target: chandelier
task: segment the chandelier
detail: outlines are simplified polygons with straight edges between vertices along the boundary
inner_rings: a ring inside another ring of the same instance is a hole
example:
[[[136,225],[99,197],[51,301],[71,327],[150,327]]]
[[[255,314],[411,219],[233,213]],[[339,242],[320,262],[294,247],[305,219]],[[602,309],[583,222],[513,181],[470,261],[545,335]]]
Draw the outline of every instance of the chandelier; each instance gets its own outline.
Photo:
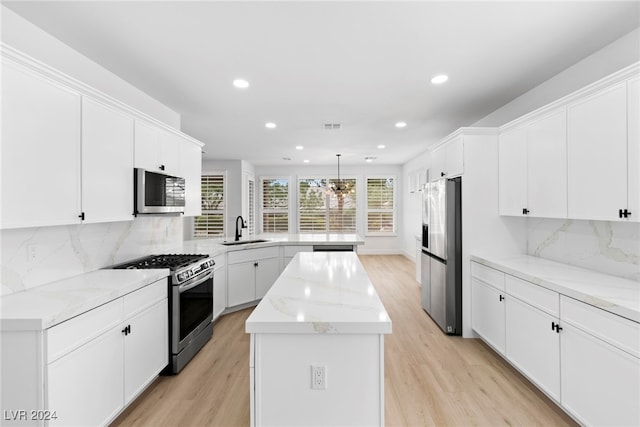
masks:
[[[342,198],[346,195],[353,192],[353,190],[349,182],[345,181],[340,178],[340,160],[341,154],[336,154],[338,167],[338,175],[337,180],[332,180],[330,185],[330,189],[337,197]]]

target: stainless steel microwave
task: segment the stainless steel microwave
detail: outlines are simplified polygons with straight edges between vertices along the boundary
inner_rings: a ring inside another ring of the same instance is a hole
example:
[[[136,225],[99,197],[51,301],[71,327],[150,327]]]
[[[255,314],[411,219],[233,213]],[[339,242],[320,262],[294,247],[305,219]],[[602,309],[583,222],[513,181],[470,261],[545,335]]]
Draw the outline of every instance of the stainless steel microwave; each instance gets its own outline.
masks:
[[[184,178],[178,177],[156,172],[152,172],[141,168],[134,168],[134,194],[135,214],[152,214],[175,213],[184,213],[185,205],[185,182]]]

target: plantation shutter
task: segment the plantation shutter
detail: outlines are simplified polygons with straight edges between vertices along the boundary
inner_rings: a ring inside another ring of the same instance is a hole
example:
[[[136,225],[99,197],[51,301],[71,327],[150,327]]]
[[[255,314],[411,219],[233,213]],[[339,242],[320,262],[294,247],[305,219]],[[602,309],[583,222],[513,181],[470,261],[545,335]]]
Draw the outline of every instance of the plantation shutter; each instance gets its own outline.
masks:
[[[340,197],[333,193],[330,193],[329,208],[329,231],[341,233],[356,233],[356,179],[342,179],[350,188],[350,192]],[[330,180],[331,183],[336,180]]]
[[[367,232],[378,234],[390,234],[395,232],[394,178],[386,177],[388,178],[367,178]]]
[[[194,237],[213,237],[215,236],[224,237],[224,175],[220,174],[215,175],[203,175],[201,178],[201,188],[202,192],[201,199],[202,215],[194,218]]]
[[[248,233],[250,235],[255,235],[255,183],[254,179],[250,178],[248,180],[248,217],[247,221]]]
[[[289,230],[289,182],[285,179],[262,179],[262,231],[266,233],[287,233]]]

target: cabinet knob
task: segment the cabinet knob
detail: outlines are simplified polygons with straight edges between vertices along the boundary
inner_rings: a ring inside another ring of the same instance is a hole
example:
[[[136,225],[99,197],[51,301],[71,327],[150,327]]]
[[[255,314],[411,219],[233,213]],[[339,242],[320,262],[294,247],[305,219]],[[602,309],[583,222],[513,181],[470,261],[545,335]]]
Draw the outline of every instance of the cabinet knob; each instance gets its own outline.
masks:
[[[443,177],[447,174],[445,172],[441,172],[440,175],[442,177]]]
[[[626,209],[619,209],[619,218],[628,218],[629,215],[631,215],[631,212]]]
[[[523,208],[522,211],[523,215],[525,215],[529,214],[530,211],[526,208]]]
[[[258,262],[254,262],[254,267],[258,267],[259,263]]]
[[[503,295],[499,295],[499,301],[503,301],[505,298]]]
[[[160,170],[164,171],[165,169],[165,165],[160,165],[159,168]]]

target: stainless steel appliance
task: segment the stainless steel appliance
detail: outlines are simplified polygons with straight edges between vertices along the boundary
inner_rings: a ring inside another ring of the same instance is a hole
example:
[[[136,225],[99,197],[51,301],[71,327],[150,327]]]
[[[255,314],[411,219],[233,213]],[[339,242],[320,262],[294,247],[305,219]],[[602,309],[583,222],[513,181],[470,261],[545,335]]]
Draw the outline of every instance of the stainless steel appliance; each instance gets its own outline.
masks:
[[[462,243],[461,198],[461,177],[452,179],[442,179],[426,184],[423,191],[422,218],[421,291],[422,305],[424,309],[445,333],[453,335],[461,335],[462,331]]]
[[[153,172],[139,168],[134,168],[134,214],[184,213],[185,205],[185,179],[157,172]]]
[[[168,268],[171,272],[169,279],[169,366],[165,369],[164,374],[177,374],[207,342],[213,334],[213,276],[214,260],[206,255],[152,255],[115,266],[112,268],[129,269],[141,269]]]

